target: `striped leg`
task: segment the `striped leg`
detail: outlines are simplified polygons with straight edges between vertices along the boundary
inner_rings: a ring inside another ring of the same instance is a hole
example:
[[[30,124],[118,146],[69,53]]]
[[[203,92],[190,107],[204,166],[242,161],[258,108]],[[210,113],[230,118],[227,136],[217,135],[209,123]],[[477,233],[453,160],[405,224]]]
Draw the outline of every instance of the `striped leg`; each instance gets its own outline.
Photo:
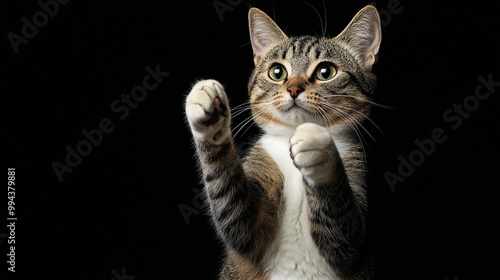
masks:
[[[348,275],[352,276],[362,272],[364,264],[363,248],[365,239],[365,200],[363,193],[358,194],[351,188],[345,168],[337,150],[334,142],[328,130],[318,125],[308,123],[297,127],[295,134],[291,138],[291,156],[298,169],[302,172],[305,183],[312,237],[318,247],[331,266],[337,269],[340,275]]]
[[[230,112],[226,95],[221,84],[213,80],[198,82],[193,88],[186,101],[186,114],[192,131],[203,176],[207,196],[213,221],[220,237],[230,249],[255,261],[262,257],[265,247],[273,235],[273,230],[277,217],[276,205],[270,202],[269,197],[263,187],[263,181],[251,172],[246,173],[234,148],[229,127]]]

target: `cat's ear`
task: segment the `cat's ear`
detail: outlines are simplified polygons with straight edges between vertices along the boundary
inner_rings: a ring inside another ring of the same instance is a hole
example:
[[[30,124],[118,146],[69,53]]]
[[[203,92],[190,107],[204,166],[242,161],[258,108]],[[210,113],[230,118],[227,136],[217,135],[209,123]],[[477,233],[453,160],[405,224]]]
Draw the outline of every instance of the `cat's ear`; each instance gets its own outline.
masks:
[[[370,69],[377,60],[379,49],[381,42],[381,28],[379,14],[374,6],[368,5],[357,13],[346,28],[334,39],[344,41],[346,45],[353,49],[362,61],[365,68]]]
[[[282,41],[287,39],[287,37],[283,32],[270,17],[260,10],[256,8],[251,8],[248,15],[249,21],[249,25],[250,37],[254,55],[254,61],[256,64],[269,49],[272,46],[277,44]]]

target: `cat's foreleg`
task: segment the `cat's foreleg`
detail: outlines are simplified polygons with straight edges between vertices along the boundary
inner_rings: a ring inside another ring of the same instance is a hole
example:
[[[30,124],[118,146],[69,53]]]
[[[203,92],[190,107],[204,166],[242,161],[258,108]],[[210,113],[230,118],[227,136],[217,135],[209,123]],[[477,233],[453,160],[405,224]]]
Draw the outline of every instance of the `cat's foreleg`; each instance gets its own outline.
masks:
[[[351,271],[357,267],[362,260],[359,251],[364,239],[365,221],[361,208],[362,202],[358,201],[350,186],[343,163],[333,139],[327,128],[311,123],[306,123],[297,127],[295,133],[290,139],[290,154],[296,167],[302,172],[309,209],[309,217],[311,228],[311,234],[317,246],[333,267],[340,268],[344,271]]]
[[[192,89],[186,100],[186,114],[196,146],[199,160],[203,174],[203,179],[212,218],[217,231],[222,240],[233,250],[254,260],[258,259],[268,243],[263,241],[271,236],[273,224],[270,220],[274,221],[276,213],[275,209],[271,207],[260,180],[254,176],[245,173],[239,158],[234,148],[230,131],[230,111],[226,94],[221,84],[213,80],[205,80],[197,83]]]

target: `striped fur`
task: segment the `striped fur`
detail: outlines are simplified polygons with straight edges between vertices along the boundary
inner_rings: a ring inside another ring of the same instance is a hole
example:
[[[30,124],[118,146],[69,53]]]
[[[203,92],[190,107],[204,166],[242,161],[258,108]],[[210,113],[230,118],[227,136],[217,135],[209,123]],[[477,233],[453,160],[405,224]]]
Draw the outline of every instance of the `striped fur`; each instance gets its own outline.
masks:
[[[234,147],[230,130],[230,112],[226,94],[220,82],[209,80],[198,82],[186,99],[186,115],[191,128],[202,172],[206,195],[212,219],[219,237],[227,247],[227,255],[219,279],[373,279],[373,266],[366,234],[366,215],[367,209],[364,178],[365,172],[362,145],[359,140],[359,126],[367,118],[376,81],[370,69],[376,60],[381,39],[379,18],[375,7],[369,6],[360,11],[340,35],[331,39],[306,36],[288,38],[266,14],[254,8],[249,11],[250,33],[254,55],[255,68],[248,83],[250,102],[254,120],[265,133],[255,144],[244,159],[240,159]],[[334,65],[334,77],[323,81],[317,77],[320,65]],[[278,64],[286,70],[286,77],[281,80],[272,79],[268,70]]]

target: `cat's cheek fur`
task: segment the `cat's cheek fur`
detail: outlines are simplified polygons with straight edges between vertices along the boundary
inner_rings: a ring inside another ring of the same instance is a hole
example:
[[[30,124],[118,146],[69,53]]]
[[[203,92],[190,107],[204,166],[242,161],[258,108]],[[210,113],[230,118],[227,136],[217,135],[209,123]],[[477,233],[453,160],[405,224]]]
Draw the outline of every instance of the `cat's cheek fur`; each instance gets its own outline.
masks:
[[[214,80],[204,80],[195,84],[186,99],[186,114],[194,139],[200,141],[205,141],[211,144],[219,145],[225,142],[229,136],[230,132],[230,112],[227,97],[222,85],[218,82]]]
[[[306,123],[297,127],[295,132],[290,139],[290,156],[292,157],[294,164],[301,172],[309,186],[330,184],[333,179],[336,157],[339,157],[338,153],[331,135],[328,129],[319,125],[310,123]]]

